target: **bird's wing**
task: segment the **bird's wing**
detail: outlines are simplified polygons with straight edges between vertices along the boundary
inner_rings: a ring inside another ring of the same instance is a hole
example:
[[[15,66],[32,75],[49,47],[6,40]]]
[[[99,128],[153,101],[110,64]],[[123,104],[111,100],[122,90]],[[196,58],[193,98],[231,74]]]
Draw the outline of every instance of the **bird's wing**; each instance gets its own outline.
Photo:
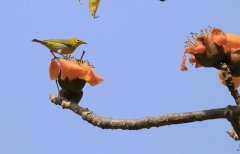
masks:
[[[74,47],[70,44],[66,42],[68,41],[64,40],[61,40],[54,39],[50,40],[43,40],[46,41],[56,43],[63,44],[61,45],[66,45],[68,47]]]

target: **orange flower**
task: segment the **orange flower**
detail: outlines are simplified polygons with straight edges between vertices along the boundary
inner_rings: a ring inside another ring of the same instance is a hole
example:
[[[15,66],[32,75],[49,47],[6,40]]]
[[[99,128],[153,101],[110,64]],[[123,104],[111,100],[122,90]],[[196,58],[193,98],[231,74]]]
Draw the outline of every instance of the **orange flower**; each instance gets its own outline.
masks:
[[[185,64],[187,59],[186,54],[190,54],[189,62],[192,64],[195,64],[196,69],[197,68],[201,66],[206,67],[213,67],[218,68],[218,65],[222,63],[226,63],[230,70],[234,84],[235,88],[236,88],[240,87],[240,35],[235,34],[231,33],[224,33],[221,29],[217,28],[211,28],[211,26],[209,30],[207,29],[201,30],[201,32],[197,34],[198,33],[191,33],[192,35],[192,39],[188,38],[186,42],[185,43],[185,49],[183,57],[182,56],[181,68],[182,72],[187,70],[186,64]],[[226,83],[221,70],[219,70],[219,79],[222,84],[226,85]]]
[[[104,81],[104,79],[98,75],[93,72],[93,66],[90,65],[89,62],[85,61],[84,62],[74,59],[60,58],[56,58],[50,62],[49,68],[50,78],[51,80],[55,80],[57,79],[60,72],[61,70],[61,79],[64,80],[67,78],[71,81],[72,80],[76,79],[80,79],[84,80],[90,84],[92,86],[94,86]]]
[[[185,45],[185,49],[183,57],[182,56],[181,68],[182,72],[187,70],[186,64],[185,66],[186,58],[186,54],[190,54],[191,55],[190,59],[190,63],[195,64],[196,69],[197,68],[201,66],[208,67],[215,67],[215,66],[223,61],[225,57],[225,54],[223,46],[224,45],[220,43],[226,43],[225,38],[223,34],[224,34],[220,29],[214,28],[210,28],[209,30],[207,29],[201,30],[200,34],[195,33],[191,33],[192,35],[192,39],[188,38]]]

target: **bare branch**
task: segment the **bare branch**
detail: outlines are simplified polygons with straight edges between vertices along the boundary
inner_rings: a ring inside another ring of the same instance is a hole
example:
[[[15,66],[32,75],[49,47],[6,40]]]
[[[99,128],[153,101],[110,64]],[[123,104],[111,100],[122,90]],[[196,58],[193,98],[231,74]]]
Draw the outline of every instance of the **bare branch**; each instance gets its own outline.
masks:
[[[64,108],[72,110],[74,112],[82,117],[82,119],[90,123],[95,126],[99,127],[103,129],[112,129],[133,130],[137,130],[145,128],[157,127],[175,124],[189,123],[191,122],[208,120],[215,119],[234,119],[238,116],[240,116],[240,107],[236,106],[227,106],[226,108],[222,108],[206,110],[193,112],[179,113],[170,114],[161,116],[150,117],[146,117],[138,119],[121,119],[105,118],[97,115],[88,109],[82,108],[83,107],[77,105],[76,103],[68,101],[63,98],[55,97],[54,95],[50,95],[50,99],[52,103],[62,106]]]

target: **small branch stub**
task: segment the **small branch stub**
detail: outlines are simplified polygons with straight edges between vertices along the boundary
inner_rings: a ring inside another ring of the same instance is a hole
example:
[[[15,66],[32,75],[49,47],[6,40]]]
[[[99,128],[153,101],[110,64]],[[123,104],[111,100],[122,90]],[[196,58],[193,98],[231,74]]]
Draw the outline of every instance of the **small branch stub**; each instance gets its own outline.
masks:
[[[235,129],[230,129],[232,130],[227,131],[227,135],[228,133],[230,137],[231,137],[236,141],[240,140],[239,139],[238,136],[234,130]]]

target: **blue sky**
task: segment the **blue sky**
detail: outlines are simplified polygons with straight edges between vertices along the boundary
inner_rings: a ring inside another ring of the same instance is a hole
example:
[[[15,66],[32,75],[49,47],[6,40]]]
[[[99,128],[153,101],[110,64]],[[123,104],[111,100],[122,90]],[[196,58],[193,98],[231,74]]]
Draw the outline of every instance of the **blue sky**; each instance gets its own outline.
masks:
[[[147,153],[156,154],[161,153],[178,154],[195,153],[193,154],[212,153],[224,154],[229,153],[239,153],[237,150],[239,143],[232,140],[226,133],[232,126],[225,120],[216,120],[179,125],[175,125],[136,131],[110,130],[102,130],[84,121],[75,114],[68,110],[63,110],[58,106],[51,104],[49,100],[49,93],[57,94],[55,83],[49,79],[48,66],[52,56],[46,47],[31,42],[32,38],[42,39],[78,37],[89,43],[78,48],[73,56],[79,57],[83,49],[87,50],[86,58],[96,67],[95,72],[105,78],[105,82],[95,87],[85,86],[81,106],[89,108],[97,114],[105,117],[124,118],[136,118],[182,112],[224,107],[230,104],[235,104],[226,87],[222,86],[218,80],[217,70],[210,68],[204,68],[196,69],[187,63],[189,70],[185,72],[180,72],[180,64],[186,38],[190,32],[199,32],[203,27],[212,26],[221,28],[226,32],[240,33],[238,17],[240,2],[223,0],[197,0],[193,1],[187,0],[169,0],[163,3],[157,0],[145,1],[134,0],[110,1],[102,1],[97,13],[100,17],[94,20],[88,12],[88,0],[82,0],[82,5],[78,5],[78,0],[67,1],[51,0],[32,1],[28,0],[14,1],[0,0],[0,16],[1,24],[0,29],[1,51],[0,102],[0,154],[50,154],[55,153],[62,154],[69,153],[73,154],[86,153],[114,154],[131,153],[143,154]]]

